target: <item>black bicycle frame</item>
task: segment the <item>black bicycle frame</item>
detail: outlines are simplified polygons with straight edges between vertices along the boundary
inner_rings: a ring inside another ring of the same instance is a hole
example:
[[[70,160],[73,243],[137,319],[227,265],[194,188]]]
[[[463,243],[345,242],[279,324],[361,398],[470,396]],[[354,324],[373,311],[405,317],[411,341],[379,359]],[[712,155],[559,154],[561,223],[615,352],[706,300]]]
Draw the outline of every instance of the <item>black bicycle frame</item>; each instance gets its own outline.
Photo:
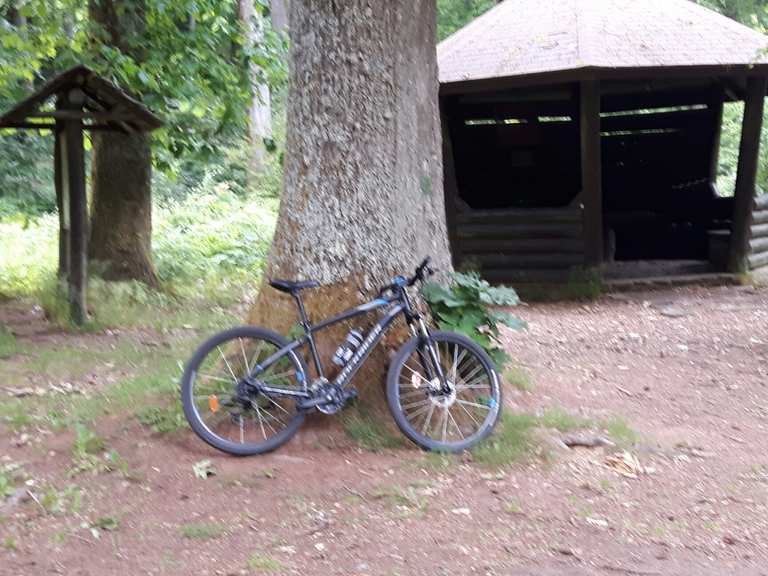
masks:
[[[372,350],[378,343],[393,321],[401,314],[405,314],[409,326],[418,316],[413,314],[407,295],[402,289],[397,295],[391,298],[378,298],[369,302],[348,310],[314,325],[309,322],[301,299],[298,295],[294,296],[297,301],[302,326],[304,330],[304,335],[276,352],[255,366],[249,377],[258,380],[258,374],[285,356],[294,353],[296,349],[308,344],[318,376],[323,379],[324,373],[314,339],[314,334],[328,327],[386,306],[392,305],[367,334],[355,353],[335,378],[333,383],[343,388],[349,383]],[[259,391],[280,395],[308,398],[313,396],[308,392],[272,387],[259,383],[258,387]],[[304,384],[305,375],[297,372],[297,379]],[[411,327],[415,335],[415,330]]]

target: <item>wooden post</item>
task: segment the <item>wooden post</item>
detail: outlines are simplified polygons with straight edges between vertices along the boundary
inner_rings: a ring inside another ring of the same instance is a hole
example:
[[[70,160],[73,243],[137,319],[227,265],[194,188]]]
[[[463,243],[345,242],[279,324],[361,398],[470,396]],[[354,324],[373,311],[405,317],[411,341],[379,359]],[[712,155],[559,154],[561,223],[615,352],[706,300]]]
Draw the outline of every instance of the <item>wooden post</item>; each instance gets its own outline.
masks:
[[[65,189],[64,176],[65,172],[64,161],[64,129],[61,122],[57,122],[54,132],[54,180],[57,205],[59,216],[59,247],[58,276],[60,280],[67,280],[69,271],[69,204],[68,197],[65,197]]]
[[[584,208],[584,227],[585,263],[589,268],[601,268],[603,261],[603,233],[602,169],[600,125],[600,80],[585,80],[580,83],[580,124],[581,146],[582,201]]]
[[[710,182],[713,187],[716,186],[719,167],[719,160],[721,140],[724,102],[722,90],[716,90],[713,95],[708,105],[708,107],[712,115],[712,122],[711,126],[712,132],[712,142],[710,158]]]
[[[440,114],[442,138],[443,169],[444,179],[444,199],[446,214],[446,222],[453,264],[456,268],[460,263],[461,250],[456,232],[456,199],[458,195],[458,189],[455,172],[455,164],[450,131],[449,119],[445,109],[445,103],[440,103],[441,114]]]
[[[747,262],[749,234],[751,223],[759,156],[760,140],[762,126],[764,103],[768,81],[767,77],[748,77],[739,154],[738,167],[734,198],[734,207],[729,258],[729,271],[733,273],[742,273],[748,271]]]
[[[69,202],[69,209],[63,208],[69,217],[69,253],[68,294],[72,321],[78,325],[83,325],[87,319],[86,295],[87,287],[87,233],[88,229],[83,136],[83,125],[80,119],[62,120],[63,129],[62,136],[63,198]],[[68,93],[66,103],[61,104],[70,110],[81,110],[84,102],[84,94],[78,89],[73,89]]]

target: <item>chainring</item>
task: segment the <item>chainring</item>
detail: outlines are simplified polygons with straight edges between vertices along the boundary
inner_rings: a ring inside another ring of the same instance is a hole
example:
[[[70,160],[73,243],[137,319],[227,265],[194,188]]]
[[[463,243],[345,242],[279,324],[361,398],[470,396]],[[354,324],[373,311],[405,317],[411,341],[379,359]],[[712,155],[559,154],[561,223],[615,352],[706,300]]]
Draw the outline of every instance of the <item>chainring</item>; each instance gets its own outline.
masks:
[[[331,383],[323,383],[316,387],[314,394],[318,398],[322,398],[326,401],[317,406],[317,410],[325,414],[335,414],[341,410],[345,403],[345,392],[341,386]]]

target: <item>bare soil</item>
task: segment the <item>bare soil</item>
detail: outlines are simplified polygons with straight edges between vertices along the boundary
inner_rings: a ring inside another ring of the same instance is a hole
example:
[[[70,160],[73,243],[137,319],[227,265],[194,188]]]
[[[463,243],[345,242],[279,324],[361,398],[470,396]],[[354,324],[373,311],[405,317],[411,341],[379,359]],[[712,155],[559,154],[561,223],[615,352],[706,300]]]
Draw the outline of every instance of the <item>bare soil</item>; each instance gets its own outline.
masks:
[[[72,431],[30,429],[33,440],[16,447],[19,432],[4,427],[0,435],[0,464],[22,463],[32,483],[28,488],[37,497],[14,506],[0,524],[0,575],[159,575],[322,574],[675,575],[768,574],[768,291],[750,287],[670,289],[608,296],[587,304],[537,304],[516,309],[529,323],[529,332],[505,334],[508,351],[532,375],[532,390],[506,389],[508,411],[535,413],[554,407],[607,426],[621,429],[616,447],[566,449],[553,429],[538,432],[540,446],[528,458],[497,471],[484,468],[468,455],[443,461],[409,448],[370,453],[346,444],[334,446],[319,432],[306,431],[279,452],[241,460],[217,454],[185,430],[168,435],[155,435],[129,414],[109,416],[92,426],[127,463],[123,470],[72,475]],[[83,492],[77,511],[45,512],[42,497],[50,486],[61,492],[73,484]],[[608,455],[627,450],[643,467],[632,479],[606,465]],[[217,473],[203,480],[194,476],[193,464],[207,458]],[[41,338],[40,346],[56,345],[56,337],[31,331],[18,340]],[[91,346],[110,336],[102,334],[77,336]]]

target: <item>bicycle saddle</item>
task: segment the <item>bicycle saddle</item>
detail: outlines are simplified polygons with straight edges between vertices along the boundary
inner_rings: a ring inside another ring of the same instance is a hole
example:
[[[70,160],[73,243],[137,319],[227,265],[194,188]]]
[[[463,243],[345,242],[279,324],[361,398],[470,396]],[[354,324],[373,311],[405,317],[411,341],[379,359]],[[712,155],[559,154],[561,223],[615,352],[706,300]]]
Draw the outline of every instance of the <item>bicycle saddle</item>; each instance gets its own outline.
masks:
[[[303,289],[319,287],[320,283],[314,280],[298,281],[292,281],[280,279],[272,279],[268,281],[272,287],[282,292],[289,293],[294,293]]]

